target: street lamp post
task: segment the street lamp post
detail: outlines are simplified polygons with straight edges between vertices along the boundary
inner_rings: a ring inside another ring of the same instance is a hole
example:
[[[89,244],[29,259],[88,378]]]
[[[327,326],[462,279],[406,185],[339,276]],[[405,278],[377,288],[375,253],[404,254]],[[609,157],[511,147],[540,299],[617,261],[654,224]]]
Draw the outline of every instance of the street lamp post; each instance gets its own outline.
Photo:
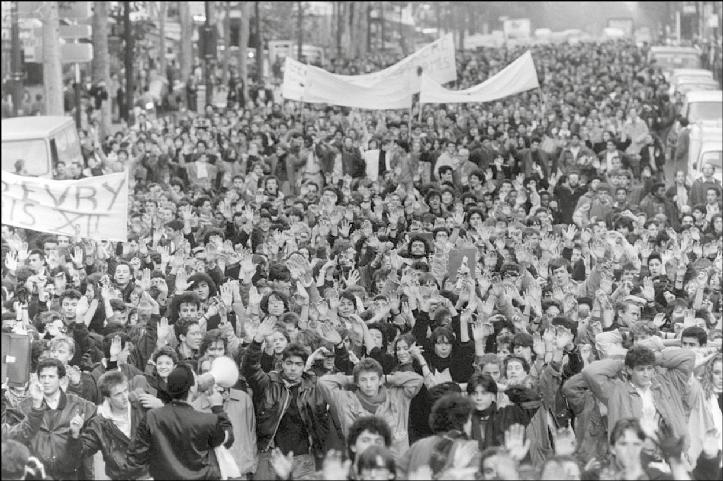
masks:
[[[13,115],[17,116],[22,112],[21,107],[23,95],[23,70],[19,34],[19,26],[18,1],[13,1],[11,5],[11,32],[12,54],[11,60],[12,80],[13,90],[12,88],[13,104]]]
[[[134,50],[134,38],[130,19],[131,1],[126,1],[124,6],[123,17],[125,44],[125,74],[126,78],[125,93],[125,97],[126,119],[129,126],[133,124],[134,100],[133,102],[134,92],[133,72]]]
[[[205,80],[206,89],[205,93],[206,99],[206,104],[213,104],[213,86],[212,79],[213,59],[210,53],[212,51],[209,44],[215,41],[215,35],[211,35],[211,25],[210,23],[211,7],[210,1],[204,1],[205,11],[205,40],[204,45],[207,52],[204,52]],[[215,52],[216,45],[214,43],[213,50]]]

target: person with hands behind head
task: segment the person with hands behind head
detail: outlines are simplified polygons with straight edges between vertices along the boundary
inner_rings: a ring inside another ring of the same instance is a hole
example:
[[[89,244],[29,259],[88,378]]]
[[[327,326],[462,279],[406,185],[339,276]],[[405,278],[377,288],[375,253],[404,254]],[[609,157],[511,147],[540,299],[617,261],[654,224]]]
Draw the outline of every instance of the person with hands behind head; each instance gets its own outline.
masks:
[[[24,416],[23,420],[17,425],[4,429],[3,435],[26,444],[44,465],[49,476],[56,479],[90,479],[89,463],[74,452],[71,438],[73,430],[80,431],[83,427],[97,412],[94,404],[74,394],[64,392],[61,388],[61,380],[66,377],[66,368],[60,360],[52,358],[39,361],[36,369],[37,381],[31,381],[28,389],[29,397],[20,404],[19,410]]]
[[[381,364],[372,358],[364,358],[354,366],[353,375],[335,374],[322,376],[319,380],[319,388],[341,425],[345,435],[355,420],[361,416],[371,414],[382,418],[393,428],[394,436],[392,443],[392,452],[399,457],[409,445],[407,429],[410,401],[418,393],[423,384],[423,377],[415,372],[397,372],[385,376]],[[355,391],[344,390],[344,387],[352,385],[356,387]]]

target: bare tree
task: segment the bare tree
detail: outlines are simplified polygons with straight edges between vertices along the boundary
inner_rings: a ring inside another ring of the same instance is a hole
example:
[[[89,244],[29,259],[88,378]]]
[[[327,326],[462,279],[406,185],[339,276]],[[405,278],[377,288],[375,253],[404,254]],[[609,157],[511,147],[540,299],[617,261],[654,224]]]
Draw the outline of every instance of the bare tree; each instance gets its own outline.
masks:
[[[231,2],[227,1],[223,2],[224,6],[224,19],[222,23],[224,51],[223,58],[223,83],[227,84],[229,78],[230,54],[231,41],[230,36],[230,22]]]
[[[168,3],[160,0],[159,5],[159,51],[160,49],[159,68],[160,74],[164,79],[166,76],[166,48],[165,27]],[[168,85],[168,89],[172,89],[173,86]]]
[[[104,82],[106,90],[110,91],[110,63],[108,45],[108,12],[109,2],[95,1],[94,5],[92,38],[94,50],[91,66],[92,70],[92,80],[94,85]],[[99,138],[103,139],[110,133],[112,120],[111,105],[110,99],[102,101],[100,112]]]
[[[238,59],[239,63],[239,73],[243,86],[243,101],[240,106],[245,107],[245,103],[248,97],[248,55],[249,25],[251,5],[248,1],[240,1],[241,11],[241,22],[239,36],[239,55]]]
[[[193,25],[188,2],[178,2],[180,27],[181,36],[180,41],[180,73],[182,81],[187,81],[192,71],[193,66],[192,59],[193,45],[192,47],[193,33]]]
[[[63,95],[63,84],[61,58],[59,32],[59,24],[58,1],[47,1],[42,3],[41,14],[41,20],[43,24],[43,81],[47,115],[57,115],[61,116],[64,114]]]

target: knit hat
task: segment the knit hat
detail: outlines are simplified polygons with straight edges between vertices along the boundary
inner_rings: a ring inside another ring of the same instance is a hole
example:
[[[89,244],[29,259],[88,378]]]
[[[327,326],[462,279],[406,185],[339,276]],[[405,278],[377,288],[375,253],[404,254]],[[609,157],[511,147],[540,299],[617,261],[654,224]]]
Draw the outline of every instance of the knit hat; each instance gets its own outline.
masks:
[[[167,390],[172,399],[176,399],[184,397],[195,383],[194,373],[188,365],[184,364],[179,364],[169,375],[167,381]]]

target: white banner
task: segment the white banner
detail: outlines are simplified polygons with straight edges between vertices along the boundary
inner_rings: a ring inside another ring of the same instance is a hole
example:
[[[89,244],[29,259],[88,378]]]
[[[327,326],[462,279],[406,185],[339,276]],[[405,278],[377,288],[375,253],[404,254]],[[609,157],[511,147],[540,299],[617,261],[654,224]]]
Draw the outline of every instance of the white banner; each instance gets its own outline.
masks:
[[[284,80],[282,86],[282,94],[285,99],[301,101],[309,103],[321,103],[374,110],[397,109],[410,109],[412,104],[412,95],[409,91],[406,79],[400,77],[396,82],[392,81],[382,83],[376,86],[369,87],[356,85],[340,79],[335,75],[314,66],[303,64],[286,56],[285,63]]]
[[[419,91],[421,79],[417,72],[419,68],[437,82],[444,83],[457,80],[453,36],[449,34],[424,47],[392,66],[377,72],[353,76],[334,74],[313,66],[303,64],[287,57],[284,69],[284,78],[282,86],[282,94],[285,99],[314,103],[321,103],[377,110],[411,108],[411,96]]]
[[[412,93],[419,93],[419,77],[417,71],[418,67],[422,68],[424,75],[428,75],[434,80],[442,84],[457,80],[454,38],[450,32],[432,43],[425,46],[393,65],[381,71],[353,76],[332,74],[338,78],[357,85],[370,87],[379,85],[383,82],[392,81],[396,82],[400,77],[410,79]]]
[[[446,89],[432,79],[424,75],[422,79],[422,84],[420,94],[420,103],[474,103],[489,102],[535,88],[540,88],[531,52],[527,52],[498,73],[479,85],[460,91],[455,91]]]
[[[79,237],[98,240],[127,241],[128,184],[126,172],[74,180],[53,180],[34,177],[18,176],[3,171],[1,184],[2,188],[2,224],[44,232],[69,236],[75,235],[77,229]]]

